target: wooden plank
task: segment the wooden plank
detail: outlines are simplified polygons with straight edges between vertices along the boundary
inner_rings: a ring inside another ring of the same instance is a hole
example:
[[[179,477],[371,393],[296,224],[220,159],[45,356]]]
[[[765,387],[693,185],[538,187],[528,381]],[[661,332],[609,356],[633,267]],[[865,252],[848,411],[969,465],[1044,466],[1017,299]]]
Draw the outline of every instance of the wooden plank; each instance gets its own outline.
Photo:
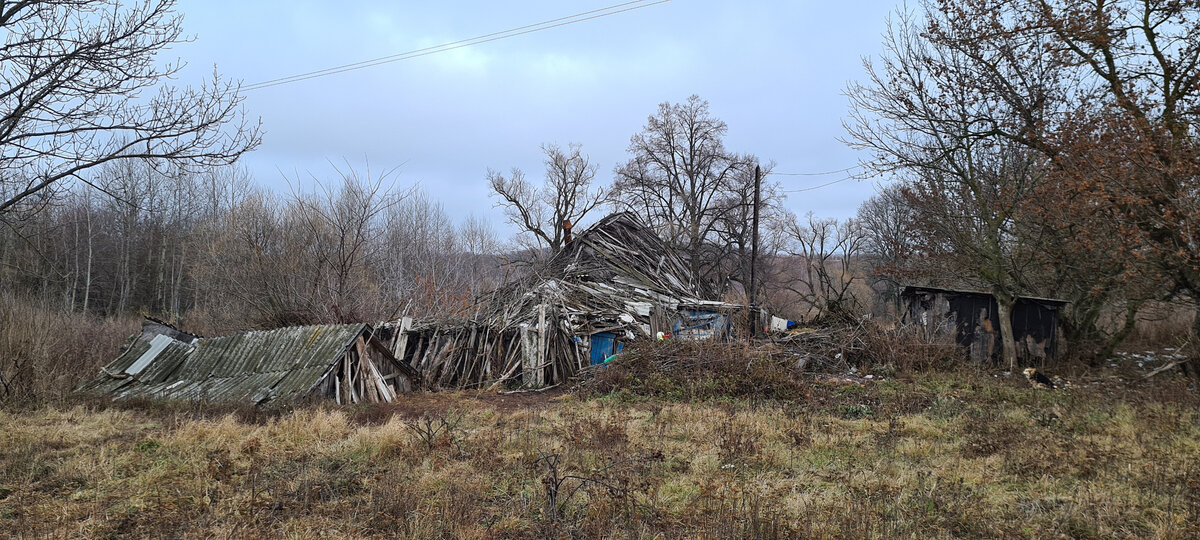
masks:
[[[544,377],[545,373],[544,365],[546,364],[548,340],[548,332],[546,326],[546,303],[539,304],[538,313],[538,324],[537,363],[538,367],[536,371],[532,382],[537,388],[545,385]]]
[[[366,368],[370,363],[370,359],[367,352],[364,341],[360,335],[356,343],[356,347],[358,354],[358,361],[356,367],[359,376],[362,381],[363,390],[362,394],[367,401],[372,402],[378,402],[380,399],[375,391],[371,372]]]
[[[526,326],[522,326],[520,331],[521,333],[520,342],[522,374],[522,380],[523,386],[531,387],[535,368],[537,364],[537,354],[535,350],[536,334],[536,330],[532,331]]]
[[[390,389],[384,381],[383,378],[373,363],[368,363],[368,367],[371,372],[376,385],[378,396],[382,401],[390,403],[395,400],[395,395]]]
[[[350,357],[351,353],[348,350],[343,356],[342,382],[345,385],[343,393],[347,403],[354,403],[352,376],[352,371],[350,367]]]
[[[403,363],[408,341],[408,335],[412,325],[413,321],[412,317],[403,317],[398,332],[397,338],[399,342],[398,346],[393,347],[395,357]]]

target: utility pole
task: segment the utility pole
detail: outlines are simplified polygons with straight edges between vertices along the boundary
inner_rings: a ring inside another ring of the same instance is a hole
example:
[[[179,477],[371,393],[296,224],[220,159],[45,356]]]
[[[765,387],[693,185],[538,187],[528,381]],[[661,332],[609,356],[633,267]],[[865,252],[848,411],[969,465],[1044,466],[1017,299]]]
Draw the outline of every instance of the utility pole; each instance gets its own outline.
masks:
[[[750,313],[750,339],[757,337],[758,310],[756,308],[757,278],[756,273],[758,248],[761,175],[760,168],[757,164],[754,171],[755,177],[755,188],[753,205],[752,236],[750,271],[750,288],[748,294]]]

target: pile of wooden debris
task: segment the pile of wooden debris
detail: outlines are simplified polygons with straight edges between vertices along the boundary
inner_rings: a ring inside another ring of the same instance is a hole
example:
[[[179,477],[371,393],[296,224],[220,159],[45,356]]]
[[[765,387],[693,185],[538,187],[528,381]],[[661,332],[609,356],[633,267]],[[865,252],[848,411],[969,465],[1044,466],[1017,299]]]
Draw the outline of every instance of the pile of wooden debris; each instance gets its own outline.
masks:
[[[515,381],[528,388],[560,383],[588,365],[598,363],[620,351],[623,341],[669,334],[678,339],[724,339],[733,332],[735,318],[748,316],[746,307],[703,298],[702,286],[693,277],[682,257],[630,213],[618,213],[606,217],[576,237],[546,263],[524,278],[506,285],[477,302],[475,315],[464,320],[400,321],[384,330],[396,356],[421,372],[429,388],[469,387]]]

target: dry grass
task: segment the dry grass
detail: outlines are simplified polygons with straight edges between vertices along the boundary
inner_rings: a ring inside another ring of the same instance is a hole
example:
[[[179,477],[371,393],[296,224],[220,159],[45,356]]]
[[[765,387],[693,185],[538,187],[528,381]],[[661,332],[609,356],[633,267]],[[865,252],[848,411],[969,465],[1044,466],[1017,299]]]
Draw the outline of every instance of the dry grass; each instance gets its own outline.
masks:
[[[688,402],[610,394],[587,398],[569,394],[505,404],[505,396],[462,394],[410,396],[407,406],[335,409],[317,407],[260,416],[173,407],[103,408],[85,404],[0,413],[0,531],[15,537],[397,537],[425,538],[662,537],[965,537],[1190,538],[1200,533],[1200,423],[1195,395],[1180,378],[1165,379],[1145,388],[1112,383],[1056,392],[1032,390],[1022,381],[963,373],[938,373],[864,386],[810,383],[811,394],[797,400],[752,401],[727,397]]]
[[[1177,346],[1187,342],[1192,330],[1192,324],[1196,314],[1195,306],[1175,303],[1151,303],[1144,307],[1135,325],[1134,331],[1126,341],[1126,345],[1148,347]]]
[[[140,319],[136,317],[102,319],[85,314],[60,311],[40,302],[0,292],[0,404],[13,405],[61,402],[81,379],[98,376],[100,367],[112,361],[119,353],[128,336],[137,331]]]

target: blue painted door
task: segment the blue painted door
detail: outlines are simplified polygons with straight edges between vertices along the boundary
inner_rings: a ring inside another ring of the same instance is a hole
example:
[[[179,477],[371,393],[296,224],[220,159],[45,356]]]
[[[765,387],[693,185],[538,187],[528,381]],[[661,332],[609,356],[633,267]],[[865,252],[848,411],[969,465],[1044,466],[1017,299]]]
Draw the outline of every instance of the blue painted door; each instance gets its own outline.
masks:
[[[591,335],[590,340],[590,365],[602,364],[604,360],[616,352],[614,349],[614,334],[607,332],[602,332]]]

